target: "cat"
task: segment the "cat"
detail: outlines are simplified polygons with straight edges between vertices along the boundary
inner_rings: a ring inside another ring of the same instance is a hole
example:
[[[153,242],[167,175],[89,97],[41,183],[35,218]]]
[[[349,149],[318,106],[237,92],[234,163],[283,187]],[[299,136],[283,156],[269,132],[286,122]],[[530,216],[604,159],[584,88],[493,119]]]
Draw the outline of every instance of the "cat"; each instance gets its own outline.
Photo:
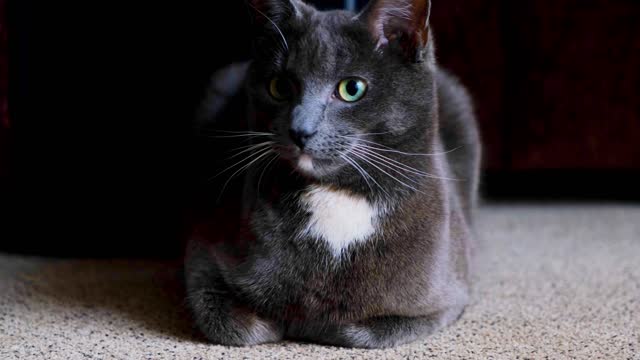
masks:
[[[429,25],[430,0],[374,0],[359,14],[342,10],[320,11],[299,0],[251,0],[248,4],[256,27],[254,57],[250,62],[234,64],[216,73],[202,107],[200,126],[213,121],[219,151],[229,150],[228,140],[250,140],[232,156],[239,163],[219,170],[226,176],[215,178],[222,194],[213,212],[195,228],[185,255],[186,300],[198,329],[214,344],[241,346],[291,339],[354,348],[385,348],[416,341],[458,320],[469,301],[473,242],[472,226],[479,178],[481,147],[470,97],[462,84],[436,64],[434,40]],[[229,115],[232,108],[239,109],[246,116]]]

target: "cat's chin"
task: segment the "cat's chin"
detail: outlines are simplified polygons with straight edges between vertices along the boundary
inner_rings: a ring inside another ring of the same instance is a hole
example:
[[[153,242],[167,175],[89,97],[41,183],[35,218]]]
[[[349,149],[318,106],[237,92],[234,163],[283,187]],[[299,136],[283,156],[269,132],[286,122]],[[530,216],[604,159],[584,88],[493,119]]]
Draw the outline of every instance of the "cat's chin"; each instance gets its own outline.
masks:
[[[320,180],[337,172],[343,165],[334,159],[317,157],[305,152],[294,146],[288,146],[278,148],[280,157],[286,161],[292,168],[296,172],[303,176],[311,179]]]
[[[307,154],[302,154],[293,159],[292,164],[297,172],[305,176],[316,179],[319,179],[333,173],[339,169],[340,165],[331,160],[315,158]]]

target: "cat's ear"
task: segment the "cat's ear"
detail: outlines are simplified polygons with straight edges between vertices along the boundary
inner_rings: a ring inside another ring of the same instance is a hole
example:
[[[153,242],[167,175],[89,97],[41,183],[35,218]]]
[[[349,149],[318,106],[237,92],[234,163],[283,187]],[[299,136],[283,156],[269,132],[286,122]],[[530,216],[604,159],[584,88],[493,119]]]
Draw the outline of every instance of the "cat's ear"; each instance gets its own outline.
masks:
[[[429,29],[429,20],[431,5],[431,0],[372,0],[358,17],[367,23],[369,31],[376,42],[377,49],[383,49],[397,42],[410,61],[422,62],[428,54],[431,47]]]

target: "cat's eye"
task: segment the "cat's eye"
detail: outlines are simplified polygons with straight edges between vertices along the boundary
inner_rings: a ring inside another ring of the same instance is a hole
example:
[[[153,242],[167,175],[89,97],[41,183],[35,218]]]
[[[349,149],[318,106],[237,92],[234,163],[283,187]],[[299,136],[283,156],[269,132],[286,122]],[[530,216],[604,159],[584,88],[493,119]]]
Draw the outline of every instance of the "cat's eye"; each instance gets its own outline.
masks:
[[[359,100],[364,97],[367,89],[367,84],[363,79],[352,77],[341,80],[338,85],[336,92],[337,97],[344,101],[349,102],[354,102]]]
[[[287,100],[291,98],[293,94],[293,88],[292,84],[290,80],[284,77],[277,76],[272,78],[269,84],[269,94],[275,99],[279,101],[283,101]]]

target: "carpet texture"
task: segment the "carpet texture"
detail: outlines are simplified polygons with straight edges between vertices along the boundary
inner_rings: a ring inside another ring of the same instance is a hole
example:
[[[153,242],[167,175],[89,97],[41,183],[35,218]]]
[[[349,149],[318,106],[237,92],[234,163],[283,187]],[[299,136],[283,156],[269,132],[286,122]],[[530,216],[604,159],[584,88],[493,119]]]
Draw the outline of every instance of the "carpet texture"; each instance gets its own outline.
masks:
[[[288,342],[247,348],[233,348],[209,345],[192,329],[178,290],[178,265],[146,261],[125,261],[51,260],[0,255],[0,359],[340,359],[390,359],[401,358],[476,359],[640,359],[640,205],[577,205],[493,205],[484,207],[479,213],[478,228],[481,246],[475,278],[473,301],[459,322],[451,327],[417,343],[386,350],[355,350]]]

